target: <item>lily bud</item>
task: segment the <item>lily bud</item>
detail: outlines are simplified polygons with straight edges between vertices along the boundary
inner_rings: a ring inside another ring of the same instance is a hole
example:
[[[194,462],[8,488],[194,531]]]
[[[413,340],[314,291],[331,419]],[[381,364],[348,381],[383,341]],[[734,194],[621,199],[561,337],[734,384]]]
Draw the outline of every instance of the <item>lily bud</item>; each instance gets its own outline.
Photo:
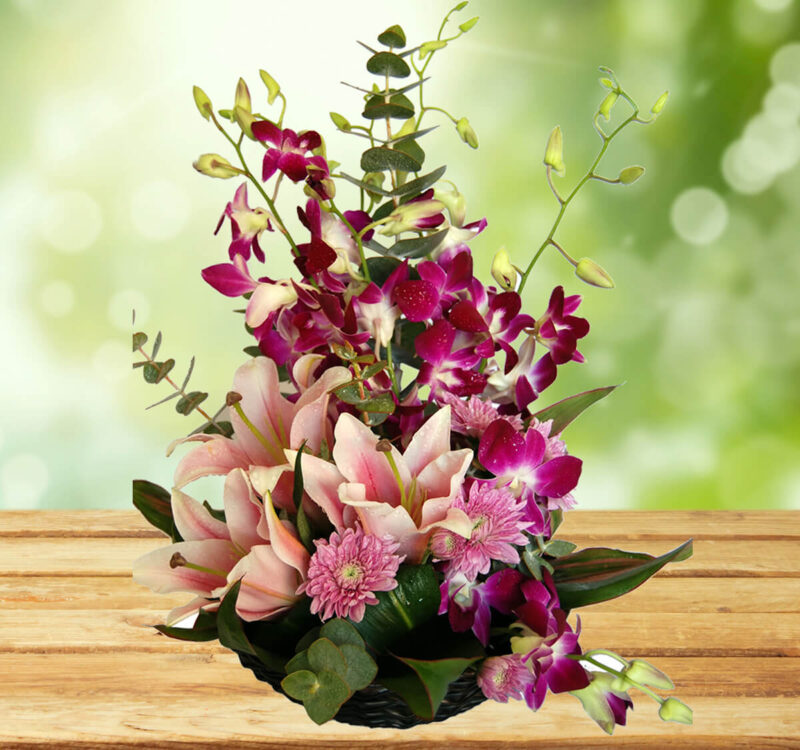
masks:
[[[207,176],[223,179],[227,179],[241,174],[241,170],[234,167],[223,157],[217,154],[210,153],[201,155],[193,164],[194,169]]]
[[[414,201],[398,206],[389,217],[389,221],[377,229],[381,234],[389,236],[416,229],[422,229],[437,225],[441,222],[435,222],[437,215],[441,213],[445,206],[440,200],[428,199],[430,200]]]
[[[548,138],[543,162],[546,166],[550,166],[556,172],[562,176],[565,172],[565,165],[563,159],[563,139],[560,127],[556,126],[551,132]]]
[[[576,265],[575,273],[580,279],[589,284],[596,287],[609,289],[614,288],[615,284],[609,274],[598,264],[594,261],[588,258],[582,258]]]
[[[210,119],[213,110],[211,102],[209,98],[201,88],[197,86],[193,86],[193,95],[195,103],[199,112],[206,120]]]
[[[463,226],[466,216],[466,202],[464,196],[456,189],[451,191],[447,191],[434,188],[434,197],[442,202],[447,209],[450,216],[451,225],[458,227]]]
[[[666,103],[669,96],[669,92],[665,91],[658,99],[651,109],[651,114],[658,115],[662,111]]]
[[[249,90],[244,80],[241,77],[238,81],[235,94],[234,110],[237,108],[241,108],[248,113],[252,112],[251,99]]]
[[[265,70],[260,70],[259,72],[262,80],[268,91],[268,103],[272,105],[280,92],[280,86]]]
[[[462,140],[474,149],[478,149],[478,137],[466,117],[463,117],[457,122],[456,127],[457,131]]]
[[[501,248],[496,254],[492,262],[491,271],[492,276],[496,280],[500,287],[507,291],[511,291],[515,288],[517,277],[517,271],[511,263],[509,255],[505,248]]]
[[[675,698],[669,697],[661,705],[659,712],[659,717],[665,721],[672,721],[685,724],[693,724],[693,714],[692,709],[685,704]]]
[[[599,108],[599,114],[603,116],[606,121],[609,120],[611,110],[616,102],[619,96],[618,92],[611,90],[603,100]]]
[[[618,178],[621,184],[628,185],[633,183],[639,179],[645,172],[645,168],[638,165],[634,165],[623,169],[620,173]]]
[[[632,681],[660,689],[669,690],[674,689],[674,685],[670,678],[664,673],[652,665],[645,661],[640,659],[633,659],[625,671],[625,676]]]

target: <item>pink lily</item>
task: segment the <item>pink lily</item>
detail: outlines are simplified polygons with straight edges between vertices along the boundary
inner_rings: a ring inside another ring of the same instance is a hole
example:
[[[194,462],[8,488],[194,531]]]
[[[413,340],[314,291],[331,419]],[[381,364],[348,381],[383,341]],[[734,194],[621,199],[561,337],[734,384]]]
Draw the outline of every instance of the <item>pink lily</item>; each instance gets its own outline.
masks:
[[[378,437],[368,427],[347,412],[339,416],[334,433],[333,464],[305,453],[302,460],[305,489],[310,498],[321,507],[338,530],[360,524],[366,533],[382,537],[388,535],[400,544],[398,554],[406,555],[406,563],[419,564],[423,558],[431,535],[436,528],[445,528],[468,539],[472,531],[472,522],[464,511],[453,506],[473,456],[471,449],[450,450],[450,407],[444,407],[434,414],[414,435],[403,454],[385,442],[378,444]],[[296,452],[287,450],[286,455],[290,462],[295,460]]]

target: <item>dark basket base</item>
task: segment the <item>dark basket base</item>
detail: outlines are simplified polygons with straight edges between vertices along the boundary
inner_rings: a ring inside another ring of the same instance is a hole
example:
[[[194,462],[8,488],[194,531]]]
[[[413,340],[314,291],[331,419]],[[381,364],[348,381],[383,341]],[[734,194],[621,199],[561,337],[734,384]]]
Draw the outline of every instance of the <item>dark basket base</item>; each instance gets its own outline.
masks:
[[[337,722],[362,726],[406,729],[425,722],[415,715],[401,698],[386,688],[373,682],[366,688],[355,693],[341,708],[335,718]],[[486,700],[473,675],[467,674],[452,682],[432,722],[438,722],[472,709]],[[268,670],[258,658],[242,652],[236,651],[242,665],[253,671],[256,678],[267,683],[276,691],[286,695],[279,684],[284,675]],[[290,700],[299,704],[294,698],[286,696]]]

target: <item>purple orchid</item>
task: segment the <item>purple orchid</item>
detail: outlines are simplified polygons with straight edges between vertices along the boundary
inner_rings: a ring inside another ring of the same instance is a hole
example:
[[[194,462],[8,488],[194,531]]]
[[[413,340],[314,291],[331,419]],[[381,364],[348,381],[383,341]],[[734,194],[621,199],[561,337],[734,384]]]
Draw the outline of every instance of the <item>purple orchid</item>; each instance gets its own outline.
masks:
[[[265,255],[258,242],[259,235],[264,231],[273,231],[271,221],[271,215],[266,209],[260,208],[251,209],[248,204],[247,191],[247,185],[244,183],[236,190],[233,201],[229,202],[216,227],[215,234],[218,233],[226,217],[231,220],[232,240],[229,247],[229,257],[233,261],[237,255],[248,261],[251,251],[260,262],[265,262]]]
[[[571,360],[583,363],[584,357],[577,350],[577,341],[588,334],[590,326],[586,319],[571,315],[580,305],[581,295],[572,295],[565,298],[563,287],[559,286],[552,291],[547,310],[544,315],[537,319],[535,328],[537,340],[549,349],[551,357],[556,365],[563,364]]]
[[[633,702],[626,691],[620,691],[617,687],[618,679],[609,673],[602,671],[588,672],[590,682],[587,687],[570,692],[580,700],[586,712],[606,733],[612,734],[615,725],[626,725],[627,710],[633,710]]]
[[[315,178],[319,177],[318,172],[328,173],[327,165],[322,157],[307,156],[307,152],[312,151],[321,145],[321,136],[315,131],[311,130],[298,133],[290,129],[281,129],[268,120],[260,120],[252,123],[252,133],[259,142],[273,144],[267,150],[263,160],[262,171],[262,179],[265,183],[277,170],[281,172],[294,182],[305,180],[309,175],[309,169],[316,174]]]
[[[486,384],[486,377],[475,369],[481,360],[481,356],[475,353],[472,336],[459,331],[447,320],[439,319],[415,338],[415,350],[423,361],[417,380],[420,385],[428,384],[431,389],[431,397],[435,398],[440,391],[446,391],[458,396],[476,395],[482,393]]]

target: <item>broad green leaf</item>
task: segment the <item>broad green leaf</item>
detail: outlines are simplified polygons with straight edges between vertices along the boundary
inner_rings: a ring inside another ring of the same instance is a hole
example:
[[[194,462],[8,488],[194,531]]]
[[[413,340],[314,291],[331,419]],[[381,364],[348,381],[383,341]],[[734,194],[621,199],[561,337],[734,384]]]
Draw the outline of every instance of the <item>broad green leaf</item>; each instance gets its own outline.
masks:
[[[362,645],[347,643],[340,646],[340,650],[346,661],[346,670],[342,677],[353,692],[360,690],[370,685],[377,675],[377,666],[375,662]]]
[[[362,621],[353,624],[369,646],[379,652],[404,635],[436,615],[441,600],[437,576],[432,566],[428,565],[409,566],[404,565],[399,568],[396,578],[398,585],[394,590],[377,593],[378,604],[367,606]]]
[[[415,111],[413,103],[403,94],[395,93],[390,95],[388,103],[384,96],[380,94],[373,95],[366,103],[362,116],[368,119],[379,119],[390,118],[406,120],[413,116]],[[377,171],[372,169],[366,169],[363,171]]]
[[[394,413],[396,406],[394,399],[391,394],[387,393],[382,393],[374,397],[357,404],[357,408],[361,411],[372,414],[373,413],[388,415]]]
[[[319,638],[310,645],[307,651],[308,661],[312,670],[316,673],[326,670],[334,672],[343,677],[346,670],[346,661],[340,649],[330,640],[326,638]]]
[[[449,230],[444,229],[420,238],[414,238],[398,241],[388,249],[388,253],[395,257],[399,257],[415,259],[424,257],[433,251],[444,239]]]
[[[559,539],[548,542],[545,549],[548,555],[555,557],[561,557],[572,553],[577,547],[577,545],[568,541]]]
[[[367,259],[367,264],[372,281],[379,286],[383,285],[391,274],[397,269],[401,262],[400,260],[394,258],[384,257],[371,257]]]
[[[344,173],[341,173],[341,177],[347,181],[371,193],[388,197],[393,195],[392,191],[383,189],[383,188],[372,183],[364,182]]]
[[[145,381],[149,383],[157,383],[164,379],[174,367],[175,363],[175,359],[169,359],[162,362],[151,362],[144,366],[143,372]]]
[[[382,360],[372,364],[365,368],[362,374],[362,378],[366,381],[383,371],[387,366],[387,361]]]
[[[160,632],[169,637],[180,640],[201,642],[214,640],[218,637],[216,621],[216,614],[206,612],[201,610],[198,615],[194,623],[191,628],[160,625],[153,626]]]
[[[381,76],[387,76],[397,78],[404,78],[409,76],[411,71],[409,65],[399,56],[390,52],[381,51],[377,53],[367,60],[366,66],[368,71],[373,74]]]
[[[226,523],[225,511],[223,510],[214,509],[207,500],[203,500],[203,505],[212,517],[219,521]]]
[[[334,389],[334,394],[342,401],[351,405],[356,405],[361,403],[364,399],[360,390],[358,381],[354,381]]]
[[[281,686],[286,693],[292,697],[302,701],[310,699],[320,688],[320,683],[316,674],[309,670],[305,669],[301,669],[290,672],[281,682]]]
[[[406,44],[406,36],[404,31],[400,26],[395,24],[389,27],[377,37],[378,41],[385,46],[395,48],[403,48]]]
[[[615,385],[587,391],[571,396],[533,414],[541,422],[552,419],[551,435],[558,434],[591,405],[605,397],[619,386]]]
[[[146,480],[133,480],[132,487],[132,498],[133,504],[150,524],[172,538],[173,542],[184,541],[175,526],[171,506],[171,496],[169,492],[160,486]]]
[[[384,147],[376,147],[369,149],[362,154],[360,166],[366,172],[372,172],[393,170],[411,172],[419,171],[421,164],[416,158],[398,149],[391,149]]]
[[[182,397],[175,406],[177,412],[184,415],[188,415],[204,401],[208,398],[208,393],[193,391]]]
[[[230,589],[222,600],[217,615],[217,624],[220,643],[227,648],[237,651],[241,651],[252,655],[256,654],[246,635],[242,621],[236,613],[235,608],[241,581],[237,581]]]
[[[420,164],[420,167],[424,163],[425,153],[417,141],[413,139],[406,139],[394,144],[393,148],[406,154]],[[412,171],[420,171],[418,169]],[[404,170],[408,172],[412,170]]]
[[[393,196],[407,196],[410,198],[425,191],[441,179],[446,171],[446,167],[442,166],[432,172],[410,181],[396,188],[393,192]]]
[[[337,673],[326,670],[318,673],[319,689],[310,699],[304,702],[305,709],[309,717],[316,723],[320,725],[335,717],[342,704],[350,698],[351,692],[347,684]]]
[[[325,623],[320,630],[320,636],[328,639],[338,646],[351,645],[359,647],[364,647],[364,642],[357,630],[349,621],[339,618],[334,618]]]
[[[140,348],[144,346],[147,342],[148,338],[146,334],[142,332],[135,332],[132,337],[132,351],[135,352]]]
[[[310,664],[308,656],[308,650],[306,649],[299,652],[286,663],[285,667],[287,674],[302,670],[306,670],[313,671]]]
[[[616,598],[639,586],[667,564],[687,559],[692,553],[692,540],[690,539],[678,547],[660,557],[608,548],[590,548],[553,560],[553,576],[561,605],[566,610]]]

